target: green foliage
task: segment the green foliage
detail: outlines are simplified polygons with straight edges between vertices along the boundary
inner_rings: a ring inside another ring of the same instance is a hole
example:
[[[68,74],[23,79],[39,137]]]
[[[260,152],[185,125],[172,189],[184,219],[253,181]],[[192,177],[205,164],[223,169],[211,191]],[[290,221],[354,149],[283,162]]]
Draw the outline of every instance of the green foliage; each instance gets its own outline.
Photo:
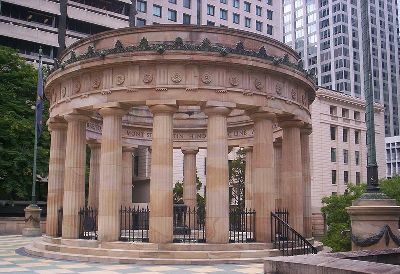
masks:
[[[396,200],[397,204],[400,204],[400,177],[398,176],[396,176],[391,179],[387,179],[383,180],[380,181],[380,188],[381,192],[385,194],[389,197]]]
[[[173,203],[176,204],[182,204],[184,203],[183,198],[183,182],[177,181],[173,189]]]
[[[6,47],[0,46],[0,127],[0,199],[23,200],[29,200],[31,191],[32,181],[33,147],[34,149],[34,111],[31,107],[35,105],[36,96],[37,76],[37,72],[33,66],[27,63],[18,55],[16,51]],[[37,174],[43,177],[47,177],[48,171],[49,143],[49,134],[44,124],[42,136],[39,138],[38,149]],[[45,104],[44,110],[43,121],[46,121],[48,115],[47,110],[49,105]]]
[[[246,164],[245,160],[246,154],[244,150],[243,149],[239,149],[236,153],[236,158],[230,162],[229,171],[229,179],[234,182],[235,182],[234,187],[236,188],[235,191],[240,197],[237,197],[239,201],[238,207],[243,209],[245,206],[244,187],[245,189],[245,168]],[[234,197],[230,197],[230,201],[232,198]]]
[[[322,240],[325,245],[331,247],[335,252],[342,251],[347,251],[351,249],[351,244],[349,236],[342,233],[342,231],[350,229],[350,218],[346,210],[347,207],[351,206],[352,202],[359,197],[365,192],[366,186],[365,184],[359,185],[357,186],[349,184],[346,192],[342,195],[334,195],[322,198],[322,203],[325,205],[321,208],[321,212],[325,214],[328,227],[328,231]]]

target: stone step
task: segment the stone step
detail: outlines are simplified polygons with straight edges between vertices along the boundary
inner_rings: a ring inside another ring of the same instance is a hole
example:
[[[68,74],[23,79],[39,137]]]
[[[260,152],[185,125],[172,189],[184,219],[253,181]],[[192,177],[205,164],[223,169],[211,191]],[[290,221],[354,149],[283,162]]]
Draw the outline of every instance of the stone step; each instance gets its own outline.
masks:
[[[83,255],[106,256],[118,257],[141,258],[149,258],[172,259],[178,258],[181,259],[218,259],[241,258],[260,258],[268,256],[276,256],[281,255],[279,251],[274,249],[258,250],[241,250],[219,251],[194,251],[158,250],[136,250],[114,249],[82,247],[52,244],[38,240],[39,241],[34,241],[33,245],[36,249],[41,250],[66,254],[79,254]]]
[[[186,265],[195,264],[207,265],[218,264],[238,264],[259,263],[263,263],[263,258],[220,258],[198,259],[170,258],[137,258],[123,257],[105,256],[87,255],[79,254],[63,253],[46,250],[38,249],[32,244],[24,248],[27,254],[33,256],[43,257],[51,259],[62,260],[66,260],[84,262],[110,263],[123,264],[149,264],[153,265],[180,264],[188,264]]]

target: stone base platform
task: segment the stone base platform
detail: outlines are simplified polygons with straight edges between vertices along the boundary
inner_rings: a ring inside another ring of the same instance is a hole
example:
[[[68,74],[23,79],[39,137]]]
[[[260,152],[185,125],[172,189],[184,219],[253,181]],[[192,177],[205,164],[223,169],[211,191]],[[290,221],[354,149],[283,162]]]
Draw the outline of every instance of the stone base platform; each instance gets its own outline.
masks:
[[[24,248],[26,253],[30,255],[54,259],[88,262],[131,264],[211,264],[231,263],[234,264],[257,263],[263,262],[263,257],[281,256],[280,251],[272,248],[272,244],[258,243],[241,243],[219,244],[186,244],[182,243],[164,244],[141,243],[131,242],[120,242],[100,243],[94,240],[70,240],[58,238],[51,238],[43,236]]]

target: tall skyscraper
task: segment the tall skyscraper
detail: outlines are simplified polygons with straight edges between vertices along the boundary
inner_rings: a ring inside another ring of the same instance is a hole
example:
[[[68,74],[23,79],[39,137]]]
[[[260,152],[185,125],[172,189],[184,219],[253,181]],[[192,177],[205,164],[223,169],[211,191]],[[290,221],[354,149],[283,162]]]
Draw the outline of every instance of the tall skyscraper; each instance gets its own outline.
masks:
[[[362,68],[363,68],[360,5],[360,0],[283,0],[283,28],[284,42],[294,48],[302,56],[306,69],[311,69],[316,73],[319,85],[326,88],[336,90],[355,97],[363,98],[364,82]],[[399,135],[399,107],[400,99],[398,95],[400,85],[399,66],[399,45],[397,0],[370,0],[369,10],[372,60],[374,97],[376,102],[383,104],[385,108],[385,136]]]
[[[245,30],[261,34],[278,39],[282,38],[281,15],[281,2],[277,0],[177,0],[165,0],[159,1],[151,0],[21,0],[0,0],[0,44],[18,49],[23,56],[29,60],[37,59],[39,45],[43,48],[43,62],[51,64],[56,56],[59,48],[60,39],[59,34],[65,30],[65,36],[61,35],[67,46],[83,37],[103,31],[135,25],[139,27],[144,25],[161,24],[182,24],[211,25],[227,27]]]

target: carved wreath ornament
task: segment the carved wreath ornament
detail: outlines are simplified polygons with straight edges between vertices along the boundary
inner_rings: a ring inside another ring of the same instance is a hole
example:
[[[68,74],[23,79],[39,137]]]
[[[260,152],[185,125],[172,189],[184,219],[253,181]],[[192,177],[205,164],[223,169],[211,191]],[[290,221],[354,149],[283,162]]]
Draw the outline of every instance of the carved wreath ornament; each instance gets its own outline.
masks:
[[[355,236],[356,235],[351,234],[351,239],[354,244],[361,247],[367,247],[376,244],[380,241],[382,237],[384,237],[386,246],[388,246],[390,241],[390,239],[398,246],[400,246],[400,237],[395,235],[392,231],[389,225],[385,225],[378,233],[370,237],[366,238],[363,239]]]
[[[280,95],[282,94],[282,84],[281,83],[277,83],[275,89],[277,94]]]
[[[152,82],[153,78],[153,75],[149,73],[145,73],[143,77],[143,81],[144,83],[148,83]]]
[[[95,89],[98,89],[99,88],[101,83],[101,79],[100,78],[97,78],[93,79],[92,83],[92,87]]]
[[[116,83],[117,85],[121,85],[123,84],[125,80],[125,76],[121,74],[120,74],[116,76],[115,81],[116,79]]]
[[[201,78],[201,81],[205,84],[210,84],[212,82],[212,78],[211,74],[207,73],[204,73]]]
[[[239,85],[239,81],[238,76],[234,75],[236,76],[231,76],[229,79],[230,84],[235,87]]]
[[[263,88],[263,84],[262,83],[259,79],[255,79],[254,82],[255,88],[259,90],[261,90]]]
[[[171,77],[172,82],[176,83],[180,83],[182,80],[182,76],[177,72],[175,72]]]

